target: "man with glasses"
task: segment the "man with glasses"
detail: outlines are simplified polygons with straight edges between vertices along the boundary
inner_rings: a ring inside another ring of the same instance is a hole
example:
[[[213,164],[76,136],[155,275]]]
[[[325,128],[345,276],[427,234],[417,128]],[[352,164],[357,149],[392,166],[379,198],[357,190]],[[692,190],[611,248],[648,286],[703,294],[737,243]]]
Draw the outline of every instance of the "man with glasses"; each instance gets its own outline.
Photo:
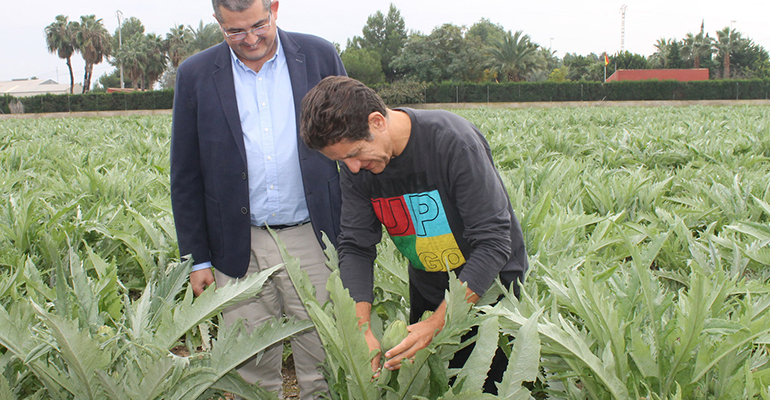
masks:
[[[224,42],[189,58],[178,69],[173,114],[171,148],[171,197],[181,256],[191,255],[194,261],[190,282],[196,296],[214,282],[219,286],[283,262],[267,227],[274,229],[289,252],[301,260],[302,268],[308,272],[321,302],[329,298],[325,286],[329,273],[322,247],[322,231],[335,244],[339,232],[340,198],[339,180],[336,163],[307,147],[298,137],[300,103],[306,92],[326,76],[346,74],[333,44],[314,36],[283,31],[276,26],[279,2],[267,0],[212,0],[214,14],[224,35]],[[307,314],[285,270],[281,270],[268,281],[259,296],[227,309],[224,313],[225,325],[244,319],[249,330],[268,319],[285,315],[307,320]],[[292,349],[302,399],[310,399],[315,393],[329,390],[318,367],[324,355],[317,333],[311,330],[292,339]],[[266,351],[258,364],[253,360],[238,368],[245,381],[254,382],[271,391],[282,391],[281,363],[282,345],[277,344]]]

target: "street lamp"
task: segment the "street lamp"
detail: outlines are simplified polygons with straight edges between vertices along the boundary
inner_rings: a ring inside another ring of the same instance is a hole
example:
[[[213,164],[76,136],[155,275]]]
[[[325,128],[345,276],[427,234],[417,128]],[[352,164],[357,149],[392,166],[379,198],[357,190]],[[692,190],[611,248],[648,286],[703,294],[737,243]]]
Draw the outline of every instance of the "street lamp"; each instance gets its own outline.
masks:
[[[121,20],[123,16],[123,14],[120,10],[116,10],[116,15],[119,25],[118,33],[119,37],[119,50],[122,49],[122,25]],[[124,82],[123,69],[123,65],[121,60],[120,67],[120,81],[121,89],[125,88]]]

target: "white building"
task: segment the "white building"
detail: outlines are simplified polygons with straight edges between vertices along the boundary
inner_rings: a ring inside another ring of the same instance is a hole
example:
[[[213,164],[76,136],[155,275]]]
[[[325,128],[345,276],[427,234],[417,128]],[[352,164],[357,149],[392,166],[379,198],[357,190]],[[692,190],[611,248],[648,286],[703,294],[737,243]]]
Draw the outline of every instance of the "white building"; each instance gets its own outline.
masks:
[[[0,81],[0,95],[10,95],[16,97],[26,97],[44,94],[66,94],[70,93],[70,84],[60,84],[51,79],[44,80],[36,79],[21,79],[23,80]],[[82,84],[75,84],[73,93],[78,94],[82,93]]]

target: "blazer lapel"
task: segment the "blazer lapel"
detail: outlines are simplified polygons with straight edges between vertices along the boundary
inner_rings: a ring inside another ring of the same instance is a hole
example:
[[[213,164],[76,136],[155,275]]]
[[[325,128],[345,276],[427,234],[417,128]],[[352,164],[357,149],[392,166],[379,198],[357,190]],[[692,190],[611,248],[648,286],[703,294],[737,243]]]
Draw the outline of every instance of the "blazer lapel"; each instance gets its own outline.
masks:
[[[307,77],[307,72],[304,54],[300,53],[300,46],[287,34],[282,30],[278,28],[278,32],[285,55],[290,76],[294,100],[295,116],[298,136],[299,135],[301,102],[308,90]]]
[[[243,162],[246,164],[246,155],[242,129],[240,119],[234,85],[230,49],[226,42],[219,45],[219,49],[215,63],[215,68],[212,75],[225,117],[231,133],[233,136]]]

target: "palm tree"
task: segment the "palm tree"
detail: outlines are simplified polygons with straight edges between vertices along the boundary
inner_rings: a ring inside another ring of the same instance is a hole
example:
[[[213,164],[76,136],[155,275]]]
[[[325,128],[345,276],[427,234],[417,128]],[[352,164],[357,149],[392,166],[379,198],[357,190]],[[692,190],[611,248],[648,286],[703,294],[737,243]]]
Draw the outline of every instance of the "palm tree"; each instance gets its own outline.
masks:
[[[727,80],[730,76],[730,54],[739,49],[742,45],[744,40],[741,36],[740,32],[726,26],[723,30],[717,32],[717,37],[715,43],[717,54],[723,58],[724,69],[723,70],[723,78]]]
[[[650,58],[653,67],[658,68],[667,68],[669,63],[669,54],[672,41],[664,38],[659,38],[656,42],[654,46],[656,50]]]
[[[522,31],[516,31],[513,35],[509,30],[501,39],[497,41],[487,50],[490,57],[488,66],[500,76],[504,76],[506,80],[516,82],[524,80],[525,74],[535,71],[538,60],[537,55],[538,45],[531,43],[529,35],[522,34]]]
[[[138,89],[141,85],[144,66],[143,60],[149,49],[147,47],[144,38],[144,34],[137,33],[123,40],[122,46],[114,52],[113,57],[115,65],[123,65],[125,75],[132,83],[133,89]]]
[[[95,15],[80,16],[81,22],[77,24],[76,35],[76,50],[80,52],[85,62],[84,86],[83,93],[89,92],[93,70],[93,66],[102,62],[105,56],[109,55],[111,51],[110,35],[102,23],[102,19],[97,19]]]
[[[192,26],[188,26],[188,27],[192,33],[192,38],[190,42],[190,50],[189,54],[193,54],[204,50],[223,41],[223,37],[217,23],[211,23],[204,25],[202,19],[199,23],[198,29],[193,29]]]
[[[148,51],[145,55],[144,64],[144,69],[143,73],[147,86],[143,89],[151,89],[163,74],[166,69],[168,58],[166,53],[164,41],[161,37],[153,33],[150,33],[144,37],[146,47]]]
[[[173,67],[177,68],[182,61],[189,55],[190,43],[193,35],[192,30],[180,24],[179,26],[171,28],[169,33],[166,34],[165,45],[165,49],[168,55],[170,61]]]
[[[114,52],[111,63],[115,65],[123,64],[126,76],[132,83],[134,89],[150,89],[159,79],[166,69],[167,57],[162,38],[152,33],[145,35],[136,32],[134,35],[125,40],[122,47]]]
[[[74,90],[74,76],[71,61],[71,57],[74,51],[75,37],[74,30],[74,25],[68,21],[68,17],[63,15],[58,15],[55,22],[52,23],[45,28],[47,46],[49,53],[57,53],[58,57],[66,60],[70,76],[70,93],[72,94]]]
[[[97,19],[95,15],[89,15],[85,16],[80,16],[81,20],[76,29],[76,44],[75,49],[80,52],[85,62],[85,69],[83,93],[89,92],[91,80],[94,65],[102,62],[105,56],[109,56],[111,51],[110,39],[110,35],[102,23],[102,19]]]
[[[693,68],[700,68],[701,60],[704,57],[710,56],[713,51],[713,40],[707,34],[705,36],[702,31],[696,35],[688,33],[682,42],[682,56],[693,63]]]

